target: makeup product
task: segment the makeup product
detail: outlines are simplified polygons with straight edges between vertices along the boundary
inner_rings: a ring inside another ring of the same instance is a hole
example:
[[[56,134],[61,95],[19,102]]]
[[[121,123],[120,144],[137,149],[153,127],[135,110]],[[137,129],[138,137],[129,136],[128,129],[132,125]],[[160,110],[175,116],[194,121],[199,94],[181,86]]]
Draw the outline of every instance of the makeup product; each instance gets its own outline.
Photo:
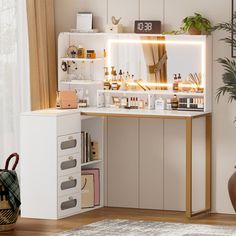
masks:
[[[96,54],[95,50],[87,50],[87,58],[91,59],[95,59],[96,58]]]
[[[171,106],[172,110],[177,110],[178,108],[178,99],[176,95],[174,95],[174,96],[171,100]]]
[[[118,97],[112,97],[113,103],[113,104],[116,108],[120,108],[121,104],[120,98]]]
[[[80,108],[84,108],[87,107],[87,100],[83,99],[79,99],[79,101],[78,105]]]
[[[155,110],[164,110],[165,108],[165,102],[163,98],[159,98],[155,100]]]
[[[174,92],[178,92],[178,79],[176,73],[174,76],[173,86],[173,90]]]
[[[79,44],[78,52],[77,56],[78,54],[78,58],[85,58],[85,49],[80,45]]]
[[[121,100],[120,104],[121,102],[121,108],[126,108],[128,105],[128,98],[126,97],[122,97]]]
[[[111,86],[109,80],[109,76],[108,67],[104,67],[105,69],[105,77],[104,86],[104,90],[110,90]]]
[[[204,98],[193,98],[189,97],[187,98],[180,98],[179,101],[179,106],[178,110],[182,110],[197,111],[203,111],[204,109]]]
[[[118,84],[116,70],[114,70],[113,73],[113,77],[111,87],[112,90],[119,90],[119,85]]]
[[[89,100],[89,92],[87,88],[85,91],[85,98],[84,98],[86,101],[88,107],[90,103]]]
[[[140,109],[144,109],[145,108],[145,104],[144,100],[140,99],[138,102],[138,108]]]
[[[171,99],[167,99],[166,102],[166,109],[168,110],[172,110],[171,101]]]
[[[177,78],[178,84],[178,91],[181,92],[182,91],[182,87],[180,86],[182,83],[182,78],[180,73],[179,73]]]

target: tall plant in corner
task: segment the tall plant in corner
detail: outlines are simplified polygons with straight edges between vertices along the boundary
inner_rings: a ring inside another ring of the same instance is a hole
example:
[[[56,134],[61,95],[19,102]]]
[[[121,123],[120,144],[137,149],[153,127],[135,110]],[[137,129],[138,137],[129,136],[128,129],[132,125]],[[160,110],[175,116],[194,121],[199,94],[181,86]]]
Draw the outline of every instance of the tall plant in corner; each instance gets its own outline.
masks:
[[[228,102],[230,103],[234,101],[236,101],[236,63],[234,59],[232,58],[230,59],[226,57],[224,58],[220,58],[216,60],[222,65],[224,69],[224,73],[222,77],[223,83],[224,85],[218,88],[216,96],[217,102],[219,101],[221,96],[228,95]],[[213,30],[222,30],[229,34],[228,35],[227,37],[221,39],[221,41],[224,41],[225,43],[230,45],[235,52],[236,52],[236,23],[236,13],[235,13],[231,22],[221,23],[215,26]]]

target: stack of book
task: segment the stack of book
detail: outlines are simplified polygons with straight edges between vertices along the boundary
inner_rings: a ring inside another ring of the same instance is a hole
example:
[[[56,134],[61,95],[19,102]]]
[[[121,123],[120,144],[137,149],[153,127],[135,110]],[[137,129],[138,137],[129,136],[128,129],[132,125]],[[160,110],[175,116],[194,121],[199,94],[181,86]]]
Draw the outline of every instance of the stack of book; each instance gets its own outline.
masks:
[[[91,135],[89,133],[82,131],[81,134],[81,161],[82,165],[84,163],[90,162],[96,160],[98,160],[98,143],[92,141],[91,139]]]

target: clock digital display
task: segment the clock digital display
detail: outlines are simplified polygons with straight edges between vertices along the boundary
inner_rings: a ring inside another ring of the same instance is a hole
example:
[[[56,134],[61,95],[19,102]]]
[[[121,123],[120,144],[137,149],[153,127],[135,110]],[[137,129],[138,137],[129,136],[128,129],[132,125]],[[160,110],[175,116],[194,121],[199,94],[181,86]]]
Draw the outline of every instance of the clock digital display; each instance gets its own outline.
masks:
[[[142,33],[146,34],[144,33],[153,34],[160,34],[161,32],[161,22],[159,21],[135,21],[135,33]]]

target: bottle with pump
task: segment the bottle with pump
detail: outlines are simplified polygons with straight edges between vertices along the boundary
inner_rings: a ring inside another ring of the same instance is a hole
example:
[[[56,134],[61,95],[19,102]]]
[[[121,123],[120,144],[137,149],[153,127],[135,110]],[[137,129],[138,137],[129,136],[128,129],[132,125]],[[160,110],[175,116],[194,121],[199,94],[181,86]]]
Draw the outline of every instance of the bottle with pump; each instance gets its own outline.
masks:
[[[123,71],[121,69],[119,72],[119,78],[118,82],[120,83],[120,90],[125,90],[126,82],[125,84],[125,79],[123,75],[125,74],[121,72]]]
[[[181,86],[180,86],[182,82],[181,74],[179,73],[177,78],[178,84],[178,90],[181,91]]]
[[[173,98],[171,100],[171,106],[172,110],[177,110],[178,108],[178,99],[176,93]]]
[[[174,92],[178,92],[178,79],[177,74],[174,74],[174,79],[173,86],[173,90]]]

